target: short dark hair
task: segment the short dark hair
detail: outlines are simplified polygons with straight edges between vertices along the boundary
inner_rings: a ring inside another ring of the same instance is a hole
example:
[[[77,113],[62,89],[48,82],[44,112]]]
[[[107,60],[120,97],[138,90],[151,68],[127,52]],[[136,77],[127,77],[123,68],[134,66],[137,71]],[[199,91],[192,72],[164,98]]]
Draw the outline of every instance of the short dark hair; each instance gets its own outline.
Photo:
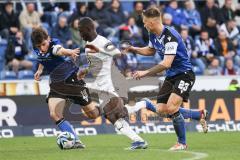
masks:
[[[47,39],[49,35],[48,34],[46,30],[40,27],[35,29],[34,29],[31,35],[31,38],[33,46],[36,47],[36,45],[38,45],[42,43],[43,41]]]
[[[94,29],[94,25],[93,20],[89,17],[84,17],[82,18],[81,18],[79,22],[79,26],[88,27],[92,28],[93,29]]]
[[[142,15],[148,18],[152,18],[159,17],[161,16],[161,14],[160,10],[156,7],[151,7],[146,10],[144,10],[142,14],[144,14]]]

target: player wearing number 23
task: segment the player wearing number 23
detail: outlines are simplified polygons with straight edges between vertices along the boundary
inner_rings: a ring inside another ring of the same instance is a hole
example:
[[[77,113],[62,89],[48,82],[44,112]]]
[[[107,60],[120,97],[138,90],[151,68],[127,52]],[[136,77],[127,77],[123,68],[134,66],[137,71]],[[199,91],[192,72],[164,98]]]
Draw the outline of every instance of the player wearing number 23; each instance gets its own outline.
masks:
[[[165,71],[166,73],[166,77],[158,95],[156,108],[155,111],[160,114],[168,114],[172,120],[174,128],[178,138],[177,144],[173,146],[170,150],[182,150],[187,149],[185,131],[186,133],[184,119],[182,115],[179,111],[179,107],[181,106],[183,101],[188,101],[189,93],[195,81],[195,75],[192,70],[192,66],[188,57],[187,50],[181,37],[179,33],[174,29],[170,27],[162,25],[161,13],[158,9],[154,7],[150,7],[142,13],[144,26],[148,30],[149,34],[149,42],[148,46],[144,47],[138,47],[130,46],[123,51],[128,52],[134,52],[141,55],[150,56],[155,54],[159,54],[162,60],[159,64],[147,70],[141,71],[136,71],[133,75],[134,78],[139,79],[146,76],[150,76]],[[146,102],[148,108],[148,106],[154,106],[149,104],[151,102]]]

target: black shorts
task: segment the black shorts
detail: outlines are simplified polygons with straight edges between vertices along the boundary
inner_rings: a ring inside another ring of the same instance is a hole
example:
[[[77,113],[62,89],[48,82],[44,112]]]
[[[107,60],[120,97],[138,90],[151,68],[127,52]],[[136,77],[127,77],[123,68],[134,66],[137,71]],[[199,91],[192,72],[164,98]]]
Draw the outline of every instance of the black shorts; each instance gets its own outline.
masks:
[[[189,97],[189,94],[195,82],[195,75],[193,71],[186,71],[186,72],[170,77],[166,77],[162,86],[159,91],[158,97],[157,100],[158,103],[162,103],[166,104],[171,94],[171,93],[175,93],[180,96],[182,97],[184,102],[187,102]]]
[[[50,84],[50,91],[47,97],[47,103],[49,98],[60,98],[72,101],[73,103],[78,104],[82,106],[85,106],[91,103],[92,101],[89,92],[88,88],[85,87],[85,82],[82,80],[78,80],[76,74],[77,73],[75,73],[70,76],[70,77],[63,81],[55,82]]]

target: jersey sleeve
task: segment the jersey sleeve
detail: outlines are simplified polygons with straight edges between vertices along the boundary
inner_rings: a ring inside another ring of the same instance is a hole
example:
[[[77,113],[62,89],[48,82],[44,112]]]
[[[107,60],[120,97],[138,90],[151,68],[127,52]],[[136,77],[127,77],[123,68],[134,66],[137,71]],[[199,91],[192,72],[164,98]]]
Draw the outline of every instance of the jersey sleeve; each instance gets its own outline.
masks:
[[[58,39],[54,38],[51,40],[52,46],[52,54],[54,55],[58,55],[58,52],[62,47],[61,43]]]
[[[111,41],[106,39],[105,37],[100,36],[93,42],[87,42],[87,44],[91,44],[95,46],[99,49],[99,53],[104,54],[102,55],[112,56],[110,57],[117,55],[117,54],[121,54],[121,52]],[[86,54],[89,50],[87,47],[85,50]]]
[[[169,31],[167,31],[165,36],[164,41],[165,50],[164,55],[176,55],[178,45],[178,41],[175,35],[174,35]]]
[[[52,48],[52,54],[57,55],[58,55],[58,51],[63,47],[59,44],[55,45],[53,45]]]
[[[111,41],[107,41],[104,46],[103,48],[100,48],[100,52],[102,52],[104,54],[111,55],[109,56],[114,56],[120,54],[121,54],[121,52]]]

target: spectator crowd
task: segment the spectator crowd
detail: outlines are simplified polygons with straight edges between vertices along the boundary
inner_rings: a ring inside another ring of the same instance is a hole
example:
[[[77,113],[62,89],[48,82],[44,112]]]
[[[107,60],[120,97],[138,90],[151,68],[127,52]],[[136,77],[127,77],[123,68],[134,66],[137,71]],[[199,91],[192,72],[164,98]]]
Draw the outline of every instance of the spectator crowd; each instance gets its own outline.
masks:
[[[165,1],[158,3],[154,0],[143,2],[125,1],[113,0],[109,3],[102,0],[97,0],[94,2],[84,3],[72,1],[70,2],[58,2],[51,0],[47,3],[42,2],[38,0],[34,2],[25,2],[17,3],[13,1],[8,1],[0,4],[0,79],[32,77],[37,65],[36,60],[32,52],[33,48],[31,41],[31,34],[34,29],[38,27],[43,27],[48,31],[52,38],[58,38],[64,47],[69,48],[73,48],[80,47],[83,53],[85,43],[80,36],[78,29],[78,22],[81,17],[90,16],[94,21],[98,33],[106,37],[117,45],[124,40],[129,41],[132,45],[139,46],[144,46],[148,45],[148,33],[144,27],[142,20],[141,14],[143,10],[150,6],[157,6],[162,12],[162,20],[164,25],[174,27],[181,35],[187,48],[189,56],[193,65],[194,72],[198,75],[240,75],[240,41],[239,28],[236,17],[240,16],[240,5],[234,5],[232,0],[224,0],[223,4],[213,0],[199,1],[188,0],[180,1],[175,0]],[[150,57],[141,56],[130,53],[114,60],[119,68],[126,76],[130,76],[133,70],[147,68],[159,63],[162,59],[157,55]]]

